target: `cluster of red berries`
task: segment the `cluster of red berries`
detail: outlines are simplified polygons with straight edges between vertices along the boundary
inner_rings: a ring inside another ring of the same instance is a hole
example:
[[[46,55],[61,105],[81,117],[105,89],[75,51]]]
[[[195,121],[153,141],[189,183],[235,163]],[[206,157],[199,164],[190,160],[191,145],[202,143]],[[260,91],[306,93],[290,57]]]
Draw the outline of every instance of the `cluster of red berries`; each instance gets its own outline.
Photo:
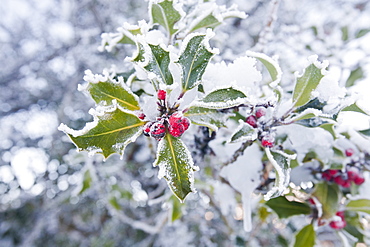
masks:
[[[162,139],[166,133],[166,129],[172,136],[176,137],[180,137],[189,127],[190,123],[189,119],[185,117],[179,112],[176,112],[167,118],[160,117],[155,121],[146,123],[143,129],[143,131],[144,135],[153,137],[154,138],[158,140]]]
[[[344,211],[339,211],[335,214],[337,215],[335,216],[339,216],[340,219],[338,219],[338,217],[337,218],[337,220],[334,220],[329,223],[330,227],[334,228],[332,229],[336,229],[338,230],[344,228],[346,225],[345,217],[344,215]]]
[[[365,180],[364,176],[360,173],[360,169],[356,167],[352,166],[347,168],[345,172],[340,171],[342,170],[336,169],[331,169],[325,170],[322,174],[322,178],[327,181],[333,182],[345,188],[349,188],[351,186],[351,182],[352,182],[357,185],[360,185],[365,182]]]
[[[176,111],[170,115],[166,113],[161,117],[159,117],[154,121],[146,123],[143,129],[144,135],[153,137],[157,140],[162,139],[165,135],[167,131],[174,137],[179,137],[189,128],[190,124],[189,119],[183,116],[180,112]],[[158,90],[157,95],[159,102],[160,110],[165,107],[163,103],[166,99],[166,90]],[[140,119],[144,119],[146,115],[142,118],[138,116]]]
[[[263,107],[259,107],[255,112],[255,113],[248,116],[245,121],[247,123],[254,128],[258,128],[261,123],[259,120],[264,116],[266,115],[266,109]],[[263,147],[269,147],[269,148],[274,146],[275,139],[274,138],[272,135],[263,135],[260,140]]]

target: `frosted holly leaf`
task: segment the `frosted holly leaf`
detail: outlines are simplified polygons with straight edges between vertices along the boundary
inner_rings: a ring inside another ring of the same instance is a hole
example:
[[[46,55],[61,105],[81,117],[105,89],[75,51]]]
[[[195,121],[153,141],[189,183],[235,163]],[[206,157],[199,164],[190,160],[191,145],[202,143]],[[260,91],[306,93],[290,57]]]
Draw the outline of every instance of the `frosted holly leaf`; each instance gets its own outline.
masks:
[[[316,89],[319,84],[325,73],[325,68],[327,67],[327,63],[319,63],[317,60],[316,62],[317,56],[310,57],[311,63],[305,70],[303,75],[297,77],[296,84],[293,93],[293,101],[294,107],[300,107],[308,103],[312,98],[312,92]]]
[[[219,89],[211,92],[207,95],[201,100],[195,103],[198,106],[200,106],[213,109],[225,109],[230,108],[241,105],[247,103],[247,96],[241,91],[232,87],[227,88]]]
[[[295,159],[297,157],[294,155],[289,155],[281,151],[275,150],[273,151],[266,147],[265,152],[267,156],[267,157],[273,166],[275,170],[276,175],[274,187],[269,191],[267,193],[263,198],[267,201],[272,198],[280,196],[284,191],[287,187],[290,181],[290,161],[291,159]]]
[[[322,205],[322,214],[321,218],[325,219],[329,219],[335,215],[338,210],[338,206],[340,202],[341,198],[341,192],[337,184],[331,183],[331,184],[323,182],[324,183],[321,183],[315,184],[315,189],[312,195],[318,199],[318,200]]]
[[[182,84],[183,91],[187,91],[199,85],[201,81],[202,76],[209,62],[212,57],[216,52],[216,50],[210,50],[208,42],[211,37],[213,33],[208,31],[207,34],[198,34],[188,35],[185,39],[180,53],[181,55],[176,63],[180,66],[181,70],[181,74]]]
[[[104,49],[108,51],[109,52],[111,52],[114,47],[118,44],[129,44],[133,45],[136,43],[135,38],[135,36],[142,33],[141,29],[139,26],[135,25],[131,25],[127,23],[124,23],[123,27],[118,28],[116,33],[103,33],[101,36],[102,39],[101,44],[98,48],[99,51],[104,51]]]
[[[252,52],[253,51],[249,51],[245,54],[248,56],[253,57],[259,60],[265,66],[269,73],[271,77],[272,81],[270,84],[272,87],[276,87],[281,80],[282,72],[282,71],[278,63],[273,59],[262,53]]]
[[[231,143],[239,142],[252,141],[256,140],[258,136],[258,130],[247,123],[241,120],[239,120],[239,126],[235,132],[233,134],[229,141]]]
[[[68,135],[80,152],[84,150],[93,153],[101,153],[106,158],[114,153],[118,153],[122,155],[126,146],[130,143],[136,140],[136,139],[142,132],[142,127],[145,123],[140,120],[137,116],[118,107],[111,107],[113,108],[100,113],[94,113],[94,121],[86,124],[86,126],[81,130],[77,131],[69,128],[63,124],[59,125],[59,130],[63,131]]]
[[[361,113],[366,115],[370,115],[360,107],[356,104],[358,103],[354,103],[342,109],[341,111],[351,111]]]
[[[131,110],[131,111],[140,110],[140,108],[137,96],[133,94],[123,81],[120,83],[116,81],[100,81],[97,83],[89,83],[85,89],[89,92],[91,96],[97,104],[107,105],[111,105],[116,103],[124,109]]]
[[[175,28],[175,24],[182,18],[182,14],[174,7],[174,2],[171,0],[156,1],[152,0],[150,3],[149,9],[150,15],[151,23],[156,24],[158,24],[164,27],[169,34],[170,37],[178,31],[179,30]]]
[[[353,70],[352,70],[346,82],[346,85],[345,85],[347,88],[353,86],[357,80],[364,78],[364,72],[362,68],[363,67],[359,67]]]
[[[310,108],[316,109],[322,111],[323,109],[327,104],[327,102],[322,102],[317,98],[315,98],[309,101],[309,102],[302,106],[297,108],[294,112],[296,112],[300,113]]]
[[[214,28],[218,26],[223,23],[225,19],[234,17],[244,19],[248,16],[245,13],[237,10],[237,5],[233,5],[229,8],[226,8],[224,5],[220,6],[211,1],[207,3],[199,4],[195,12],[191,14],[198,16],[189,24],[189,33],[197,30],[203,28]]]
[[[169,52],[164,50],[160,45],[153,45],[149,44],[148,46],[149,46],[151,52],[148,63],[144,68],[148,71],[154,73],[160,81],[161,80],[163,84],[169,85],[173,84],[173,78],[169,68],[170,59]]]
[[[194,171],[198,168],[193,165],[193,160],[189,151],[185,145],[180,139],[173,136],[167,133],[164,138],[159,141],[156,160],[154,162],[153,166],[159,166],[158,178],[163,178],[167,180],[168,185],[177,198],[182,202],[183,202],[188,194],[195,191],[193,187],[194,183]]]
[[[138,62],[144,63],[146,59],[146,57],[144,45],[138,42],[135,44],[137,45],[137,49],[136,54],[130,59],[134,62],[140,63]]]
[[[360,133],[365,136],[370,137],[370,129],[367,129],[358,131]]]
[[[215,109],[204,108],[204,107],[193,106],[188,109],[183,115],[190,119],[192,123],[203,126],[205,126],[213,130],[213,131],[217,131],[219,127],[226,127],[225,123],[229,117],[233,115],[231,114],[222,113]]]

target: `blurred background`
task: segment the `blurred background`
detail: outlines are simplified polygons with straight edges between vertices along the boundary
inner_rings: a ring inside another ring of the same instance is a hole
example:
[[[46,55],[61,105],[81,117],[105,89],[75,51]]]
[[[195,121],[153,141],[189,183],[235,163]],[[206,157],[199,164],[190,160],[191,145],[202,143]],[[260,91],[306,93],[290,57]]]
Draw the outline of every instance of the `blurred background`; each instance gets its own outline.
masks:
[[[165,202],[155,200],[167,187],[165,181],[157,179],[157,170],[152,167],[153,157],[150,152],[141,152],[142,138],[129,146],[124,159],[114,155],[104,162],[100,156],[89,157],[84,153],[78,153],[65,135],[56,129],[62,122],[75,129],[81,129],[87,121],[93,120],[87,111],[94,106],[93,101],[77,90],[86,69],[98,73],[114,64],[118,67],[123,66],[124,57],[131,55],[132,48],[123,46],[111,53],[97,51],[102,32],[113,32],[125,22],[136,24],[140,19],[148,20],[147,2],[143,0],[2,0],[0,6],[0,246],[238,246],[286,246],[293,231],[280,222],[268,222],[263,226],[259,225],[258,234],[243,232],[240,212],[230,216],[232,223],[220,213],[210,195],[201,192],[189,199],[185,205],[175,206],[167,197]],[[370,112],[369,100],[370,94],[369,80],[370,62],[370,4],[365,0],[341,1],[297,1],[289,0],[278,2],[278,7],[275,11],[269,1],[224,0],[216,2],[229,6],[234,3],[239,5],[239,9],[250,15],[246,20],[229,19],[225,25],[218,27],[212,45],[220,49],[222,58],[228,61],[242,55],[248,50],[262,51],[271,56],[278,55],[284,74],[282,84],[288,87],[294,82],[293,71],[302,71],[308,56],[315,54],[330,61],[330,69],[341,85],[349,88],[349,92],[359,92],[361,99],[360,104]],[[179,207],[184,215],[181,219],[167,225],[169,211]],[[269,23],[273,19],[270,30],[263,43],[259,37]],[[355,122],[362,129],[369,128],[368,119],[361,118]],[[271,228],[275,234],[271,239]]]

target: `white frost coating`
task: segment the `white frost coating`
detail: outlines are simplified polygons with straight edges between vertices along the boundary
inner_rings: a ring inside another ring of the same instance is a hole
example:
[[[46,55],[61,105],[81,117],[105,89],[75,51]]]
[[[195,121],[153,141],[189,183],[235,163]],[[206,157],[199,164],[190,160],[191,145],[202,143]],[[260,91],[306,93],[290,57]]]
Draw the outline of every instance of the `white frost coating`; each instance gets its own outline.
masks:
[[[156,118],[158,114],[157,105],[157,101],[156,97],[149,96],[145,96],[143,99],[144,102],[142,108],[144,115],[145,113],[146,118],[150,120],[151,121],[155,121]]]
[[[198,101],[193,104],[195,106],[209,108],[213,109],[217,109],[230,108],[239,105],[249,103],[249,100],[246,98],[237,98],[237,99],[225,101],[226,102],[206,102]]]
[[[269,84],[272,87],[277,87],[279,83],[281,80],[282,75],[282,71],[277,61],[274,59],[262,53],[255,52],[251,51],[247,51],[246,54],[246,55],[251,57],[258,58],[268,61],[271,65],[273,65],[277,72],[277,78]]]
[[[91,83],[97,83],[101,81],[103,81],[104,82],[108,80],[109,76],[108,72],[105,70],[103,71],[103,75],[99,74],[93,74],[91,70],[87,69],[89,70],[85,70],[85,76],[83,77],[84,81]]]
[[[325,76],[326,75],[328,71],[326,70],[327,66],[328,68],[329,62],[328,60],[323,60],[323,62],[318,61],[318,57],[317,55],[313,55],[308,57],[308,62],[309,60],[310,64],[314,64],[318,69],[321,69],[321,74]]]
[[[145,36],[145,39],[148,44],[157,45],[161,45],[161,47],[165,49],[164,41],[166,40],[164,33],[158,30],[151,30],[153,31],[149,31]]]
[[[224,88],[229,86],[237,87],[248,96],[251,95],[260,95],[259,83],[262,79],[261,72],[256,69],[257,59],[245,56],[236,59],[231,64],[227,64],[223,61],[220,63],[216,63],[214,64],[210,63],[207,67],[203,76],[203,87],[205,92],[208,93],[213,91],[217,88]]]
[[[327,114],[325,114],[321,111],[317,109],[311,108],[309,108],[305,110],[297,115],[293,117],[288,118],[284,120],[284,123],[288,123],[293,122],[300,119],[301,118],[308,114],[312,114],[316,117],[320,116],[323,117],[331,117],[331,115]],[[326,121],[330,122],[335,123],[335,121],[330,119],[326,119]]]
[[[269,148],[266,148],[265,150],[267,157],[275,169],[275,170],[279,177],[277,186],[274,186],[270,191],[269,190],[265,196],[264,194],[264,200],[267,201],[275,194],[278,193],[280,194],[284,192],[289,183],[289,175],[290,167],[288,170],[287,175],[285,175],[282,169],[279,165],[275,160],[272,155]]]
[[[247,148],[244,155],[240,157],[233,163],[225,167],[221,170],[220,175],[221,176],[228,180],[231,186],[242,194],[242,200],[244,213],[243,216],[243,220],[244,230],[248,232],[252,230],[252,219],[251,214],[253,205],[256,203],[252,198],[254,190],[259,186],[260,182],[260,172],[262,169],[262,163],[261,161],[263,154],[260,150],[258,144],[253,144],[251,147]],[[255,200],[259,200],[258,198]]]

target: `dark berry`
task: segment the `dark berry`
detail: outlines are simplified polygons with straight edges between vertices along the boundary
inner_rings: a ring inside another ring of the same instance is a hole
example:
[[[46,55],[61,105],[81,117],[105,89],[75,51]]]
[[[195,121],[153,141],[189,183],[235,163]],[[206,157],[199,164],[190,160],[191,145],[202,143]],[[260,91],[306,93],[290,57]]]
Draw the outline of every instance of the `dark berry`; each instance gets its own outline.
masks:
[[[165,100],[166,98],[166,91],[164,90],[158,90],[157,95],[158,99],[161,100]]]
[[[344,177],[340,175],[333,178],[335,179],[333,181],[337,184],[345,188],[351,187],[350,186],[350,180],[344,178]]]
[[[347,169],[347,175],[349,180],[354,181],[359,175],[359,169],[355,167],[351,167]]]
[[[262,118],[260,117],[265,116],[266,112],[266,109],[264,108],[258,108],[255,113],[256,118]]]
[[[245,121],[247,123],[253,127],[253,128],[257,128],[257,118],[253,115],[251,115],[247,117]]]
[[[165,125],[159,122],[155,122],[150,128],[150,135],[156,139],[159,140],[163,138],[165,134],[166,130],[166,129]]]
[[[351,157],[355,152],[352,148],[349,148],[345,150],[345,154],[347,157]]]

